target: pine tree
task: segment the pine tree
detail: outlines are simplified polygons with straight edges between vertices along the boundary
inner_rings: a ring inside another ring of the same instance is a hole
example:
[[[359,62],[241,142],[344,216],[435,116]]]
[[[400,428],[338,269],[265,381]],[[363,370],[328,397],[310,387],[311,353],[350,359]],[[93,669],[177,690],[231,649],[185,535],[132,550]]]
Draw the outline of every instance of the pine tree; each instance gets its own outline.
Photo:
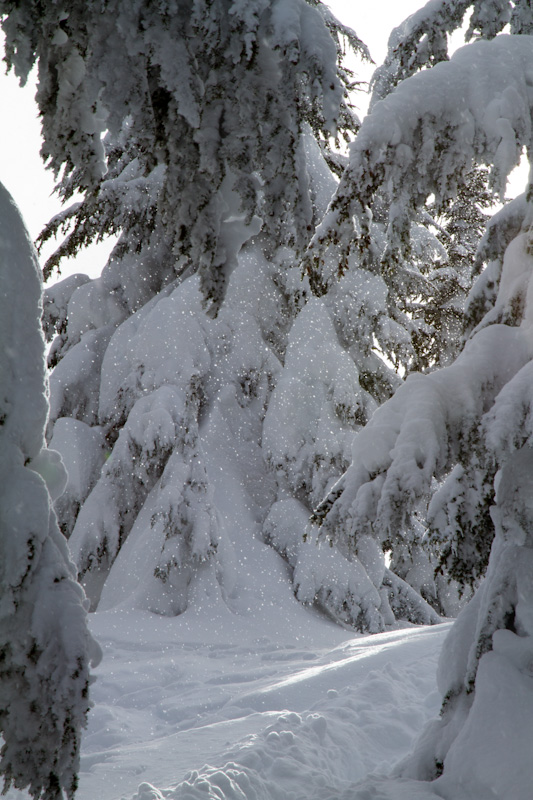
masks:
[[[485,166],[475,166],[465,178],[464,183],[458,187],[456,197],[447,201],[441,209],[436,208],[434,202],[426,205],[426,210],[421,214],[426,226],[434,230],[437,241],[443,246],[443,255],[419,266],[427,278],[429,290],[424,298],[415,298],[410,305],[410,314],[421,323],[413,341],[415,355],[410,370],[426,372],[452,362],[459,353],[464,343],[464,330],[466,326],[466,301],[475,278],[482,265],[476,257],[483,233],[490,218],[486,210],[494,205],[494,198],[488,187],[488,172]]]
[[[301,276],[299,261],[335,190],[343,160],[329,147],[333,136],[348,138],[359,125],[346,97],[354,77],[342,66],[343,38],[365,57],[366,50],[355,34],[338,23],[321,3],[248,2],[238,6],[219,2],[136,5],[118,2],[95,15],[75,3],[66,14],[46,5],[4,3],[8,59],[23,78],[36,57],[42,73],[38,92],[45,142],[42,152],[61,179],[59,188],[66,201],[79,189],[85,197],[52,220],[41,240],[63,229],[67,236],[44,270],[48,275],[62,258],[93,238],[120,230],[120,240],[98,281],[75,275],[47,290],[44,324],[52,345],[50,444],[63,454],[71,479],[55,508],[94,609],[107,585],[123,586],[122,559],[109,579],[115,560],[133,533],[123,560],[147,549],[144,572],[130,586],[139,604],[162,613],[180,613],[200,576],[208,573],[227,600],[232,580],[235,541],[221,519],[211,450],[229,447],[225,464],[233,464],[233,450],[247,466],[238,493],[261,527],[263,539],[289,562],[296,594],[305,603],[317,602],[345,624],[380,631],[384,618],[379,613],[366,623],[354,588],[363,573],[346,549],[315,546],[312,534],[305,537],[306,519],[350,463],[350,438],[401,382],[382,354],[395,364],[413,369],[440,334],[412,305],[430,294],[427,275],[445,252],[435,236],[415,224],[416,265],[380,274],[351,255],[342,281],[328,280],[328,294],[308,305],[309,281]],[[426,623],[438,617],[401,578],[390,574],[398,598],[394,612]],[[373,239],[376,252],[383,253],[386,205],[374,214]],[[288,499],[296,517],[290,538],[280,516]],[[287,405],[306,406],[306,415],[284,415]],[[381,591],[379,569],[368,586],[370,594]],[[339,269],[335,256],[326,264],[330,279]],[[219,439],[224,427],[234,432],[224,444]]]
[[[351,466],[315,511],[316,533],[351,551],[368,574],[375,573],[381,549],[408,542],[420,513],[443,548],[441,568],[462,583],[476,586],[487,561],[486,578],[453,627],[441,660],[439,684],[444,699],[441,717],[425,732],[413,757],[396,772],[404,780],[437,781],[435,792],[458,796],[467,785],[475,794],[489,789],[497,797],[507,796],[512,770],[521,768],[513,754],[502,771],[500,753],[515,750],[498,732],[513,730],[512,717],[505,718],[505,703],[497,703],[497,719],[490,708],[496,691],[520,691],[530,702],[531,614],[531,385],[531,187],[524,195],[503,208],[491,221],[475,258],[486,265],[472,291],[467,309],[470,334],[464,348],[450,365],[425,375],[411,375],[354,439]],[[370,237],[369,213],[385,185],[392,196],[388,208],[388,255],[397,261],[408,251],[410,223],[432,193],[438,201],[450,197],[467,181],[474,163],[488,164],[493,188],[502,194],[508,173],[518,161],[523,147],[531,148],[533,106],[529,83],[533,38],[515,33],[467,45],[446,62],[408,78],[376,106],[361,128],[335,199],[310,249],[308,267],[317,271],[329,248],[356,246]],[[476,754],[476,744],[489,726],[493,734],[492,759]],[[484,19],[494,35],[508,16],[492,17],[494,3]],[[501,4],[517,24],[520,10],[531,13],[527,6]],[[379,784],[382,797],[394,797],[394,782]],[[446,5],[430,3],[418,13],[422,16]],[[368,608],[368,614],[383,613],[383,604]],[[379,791],[366,785],[360,796]],[[362,583],[360,597],[372,601]],[[384,588],[389,577],[381,561]]]
[[[88,632],[84,597],[52,508],[52,500],[64,489],[66,476],[58,454],[45,448],[44,431],[48,409],[43,337],[40,324],[42,286],[37,258],[16,207],[4,187],[0,186],[0,365],[2,393],[0,400],[0,729],[4,740],[0,753],[0,772],[4,778],[4,787],[27,788],[32,797],[52,800],[65,796],[72,798],[76,789],[80,739],[88,711],[89,665],[98,661],[100,650]]]
[[[44,272],[93,237],[121,230],[120,240],[100,279],[92,281],[77,275],[48,289],[44,324],[51,339],[51,444],[63,453],[71,479],[56,507],[93,607],[128,591],[142,607],[168,614],[183,612],[198,586],[209,580],[228,603],[235,574],[234,531],[221,512],[219,467],[212,454],[221,449],[227,473],[242,473],[237,494],[254,513],[246,531],[252,542],[256,530],[287,558],[272,530],[272,506],[291,496],[306,519],[316,501],[347,466],[346,437],[369,417],[377,402],[390,395],[399,381],[372,350],[373,329],[386,324],[383,287],[373,276],[348,277],[339,294],[306,308],[309,289],[298,262],[335,188],[343,160],[329,147],[333,137],[349,137],[359,125],[346,95],[354,77],[340,64],[345,39],[366,58],[366,47],[319,2],[254,2],[141,4],[117,3],[91,14],[86,5],[72,5],[67,15],[48,5],[3,3],[8,59],[23,77],[38,57],[42,76],[38,93],[45,139],[43,153],[61,179],[60,190],[66,200],[79,188],[85,198],[52,221],[42,239],[64,228],[68,234]],[[268,433],[278,427],[275,412],[288,396],[295,370],[304,393],[321,388],[299,454],[290,441],[300,434],[288,424],[285,444]],[[314,368],[297,355],[301,331],[318,321],[327,334],[337,365],[324,380],[318,373],[325,351],[315,336]],[[142,577],[125,586],[123,560],[138,562]],[[299,543],[305,523],[292,532]],[[284,477],[291,462],[293,478]]]

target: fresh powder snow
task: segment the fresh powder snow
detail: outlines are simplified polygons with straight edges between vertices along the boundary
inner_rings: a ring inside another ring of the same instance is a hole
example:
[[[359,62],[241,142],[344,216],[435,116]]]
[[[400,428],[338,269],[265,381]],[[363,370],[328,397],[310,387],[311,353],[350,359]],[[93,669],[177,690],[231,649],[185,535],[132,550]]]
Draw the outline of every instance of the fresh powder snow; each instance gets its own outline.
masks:
[[[440,701],[435,678],[438,654],[450,623],[425,628],[412,626],[373,636],[354,636],[319,614],[305,609],[289,597],[280,582],[279,604],[257,601],[248,615],[237,616],[206,600],[175,619],[116,608],[91,614],[92,630],[105,652],[92,689],[93,708],[83,742],[78,800],[160,799],[253,800],[324,800],[353,797],[354,788],[368,773],[387,774],[396,761],[410,751],[415,737],[429,718],[437,714]],[[10,790],[7,800],[17,800],[22,794]]]

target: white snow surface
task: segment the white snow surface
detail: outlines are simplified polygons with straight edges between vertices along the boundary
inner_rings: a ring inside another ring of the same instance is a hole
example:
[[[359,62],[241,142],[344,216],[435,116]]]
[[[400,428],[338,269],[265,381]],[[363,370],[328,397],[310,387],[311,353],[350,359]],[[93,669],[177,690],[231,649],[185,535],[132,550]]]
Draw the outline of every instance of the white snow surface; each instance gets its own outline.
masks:
[[[105,652],[92,691],[94,705],[84,740],[77,800],[114,800],[122,797],[143,800],[203,798],[207,800],[324,800],[347,797],[369,772],[388,773],[392,765],[410,750],[413,740],[428,718],[438,713],[439,701],[435,678],[438,653],[449,625],[404,628],[373,636],[352,637],[349,632],[295,603],[281,622],[276,609],[263,608],[263,614],[213,617],[213,608],[194,608],[175,618],[117,609],[91,614],[92,628]],[[15,800],[21,794],[10,792],[7,800]]]

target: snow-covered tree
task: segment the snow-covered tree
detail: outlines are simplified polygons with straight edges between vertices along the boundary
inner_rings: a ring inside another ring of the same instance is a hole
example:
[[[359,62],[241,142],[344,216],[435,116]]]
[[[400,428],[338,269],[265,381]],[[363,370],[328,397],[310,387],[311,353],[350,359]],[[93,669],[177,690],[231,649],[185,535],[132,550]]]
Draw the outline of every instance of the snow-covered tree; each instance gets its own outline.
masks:
[[[140,253],[144,293],[130,298],[137,306],[179,274],[198,272],[204,297],[215,311],[221,302],[242,241],[239,229],[260,217],[265,247],[276,247],[280,242],[300,248],[307,243],[313,218],[300,134],[306,123],[324,148],[331,137],[352,132],[358,123],[345,98],[351,75],[336,66],[343,38],[365,56],[367,50],[354,33],[337,22],[321,2],[254,0],[243,2],[188,0],[148,3],[70,3],[68,11],[31,1],[27,3],[2,2],[8,61],[24,79],[36,58],[41,70],[37,99],[43,120],[43,154],[56,174],[62,171],[60,190],[66,200],[78,189],[85,193],[84,202],[68,209],[51,224],[51,231],[71,220],[75,226],[47,268],[95,237],[121,230],[120,253]],[[149,268],[146,258],[157,259],[158,270]]]
[[[513,770],[523,768],[524,749],[507,738],[513,729],[513,691],[520,694],[522,704],[531,704],[530,669],[532,648],[531,539],[532,424],[531,419],[532,321],[531,190],[502,209],[490,223],[477,255],[486,264],[469,299],[470,336],[461,354],[449,366],[425,375],[411,375],[354,440],[351,466],[316,510],[317,534],[351,551],[369,576],[378,574],[387,587],[382,549],[408,536],[422,510],[434,537],[443,545],[442,564],[459,582],[477,584],[485,563],[489,562],[484,581],[453,627],[441,660],[439,683],[444,699],[441,718],[424,734],[413,757],[398,771],[404,779],[438,780],[435,789],[439,796],[458,796],[468,788],[476,796],[506,797]],[[430,195],[448,199],[466,182],[474,163],[489,164],[492,186],[500,193],[523,148],[531,149],[533,130],[533,97],[531,90],[533,39],[530,35],[500,35],[489,41],[479,41],[457,51],[450,60],[403,81],[378,104],[362,125],[337,193],[311,247],[308,265],[316,270],[330,247],[350,248],[351,240],[368,242],[371,207],[384,189],[388,192],[388,251],[392,259],[408,250],[411,221]],[[359,598],[369,614],[383,613],[382,606],[368,607],[373,599],[362,582]],[[490,727],[492,760],[474,745]],[[531,13],[529,8],[516,2],[513,12],[516,23],[520,10]],[[426,13],[455,5],[428,3]],[[490,3],[483,18],[488,26],[496,4]],[[505,770],[501,770],[501,750],[510,755]],[[499,4],[511,14],[510,3]]]
[[[343,159],[329,147],[333,137],[348,136],[358,126],[346,95],[352,77],[341,63],[345,39],[363,55],[367,52],[354,33],[340,25],[321,2],[217,1],[137,4],[119,2],[89,14],[87,4],[72,4],[65,13],[50,5],[3,3],[8,59],[22,77],[38,57],[41,77],[38,92],[45,139],[43,153],[61,177],[60,190],[66,199],[78,188],[85,197],[53,221],[44,235],[71,225],[66,238],[46,269],[93,237],[120,230],[122,237],[98,281],[77,275],[49,288],[43,321],[52,346],[50,443],[63,454],[69,473],[68,488],[56,507],[93,606],[126,593],[124,559],[137,560],[144,579],[127,584],[137,603],[160,613],[180,613],[205,576],[230,604],[234,577],[239,570],[234,524],[228,522],[221,485],[226,478],[254,521],[240,522],[248,537],[262,536],[296,568],[272,526],[272,506],[292,498],[303,519],[348,465],[348,438],[399,382],[372,349],[374,330],[387,325],[383,283],[373,275],[348,276],[338,292],[305,308],[310,290],[299,269],[300,258],[334,191]],[[309,406],[309,418],[287,418],[282,436],[277,413],[288,401]],[[293,528],[294,544],[302,540],[305,523]],[[321,587],[305,592],[301,598],[313,603]],[[317,331],[306,341],[315,323],[327,338],[328,349]],[[331,360],[331,368],[321,376],[323,360]]]
[[[344,175],[329,212],[316,233],[305,263],[313,291],[320,296],[329,292],[335,273],[330,267],[333,262],[341,275],[355,254],[360,266],[382,275],[388,289],[388,314],[403,333],[400,340],[377,336],[379,346],[388,359],[409,373],[445,364],[455,357],[463,319],[464,299],[473,278],[470,269],[472,254],[483,224],[483,211],[489,204],[485,170],[476,167],[468,180],[458,180],[459,172],[442,183],[435,177],[433,189],[422,204],[417,196],[416,183],[424,171],[446,146],[445,136],[454,136],[453,126],[445,131],[426,149],[420,166],[411,171],[409,150],[394,152],[404,163],[403,179],[395,184],[391,192],[382,170],[392,156],[392,149],[380,158],[380,163],[353,162]],[[529,2],[510,3],[506,0],[434,0],[413,14],[390,34],[387,59],[375,72],[371,82],[372,92],[371,110],[405,79],[449,59],[449,35],[468,22],[464,40],[493,38],[508,25],[512,34],[529,34],[533,19]],[[412,133],[429,143],[434,126],[430,108],[424,120],[417,119],[418,131]],[[502,193],[503,186],[497,175],[500,165],[496,165],[488,181],[491,189]],[[469,228],[458,248],[456,237],[457,225]],[[384,148],[394,141],[394,133],[388,132],[383,141]],[[355,234],[351,219],[356,218]],[[458,171],[464,168],[457,162]]]
[[[46,448],[44,434],[48,408],[43,336],[40,322],[42,285],[37,258],[18,212],[7,191],[0,184],[0,384],[0,612],[0,731],[4,739],[0,754],[0,770],[6,787],[27,788],[33,798],[51,799],[74,796],[77,782],[80,735],[88,713],[89,664],[99,659],[99,649],[88,632],[84,594],[76,579],[76,572],[51,504],[65,486],[66,475],[58,454]]]
[[[64,455],[70,482],[55,508],[94,609],[107,582],[123,586],[123,558],[110,577],[115,560],[132,532],[138,553],[148,547],[143,580],[134,587],[136,602],[161,613],[180,613],[195,582],[208,572],[227,601],[234,571],[234,535],[220,513],[217,466],[209,465],[213,449],[226,449],[228,470],[235,450],[241,452],[239,495],[261,529],[261,536],[289,562],[297,595],[303,602],[319,602],[345,624],[366,627],[354,588],[362,574],[347,550],[316,547],[312,535],[304,540],[305,520],[350,463],[350,439],[401,381],[380,355],[412,369],[439,340],[440,319],[425,320],[420,300],[434,294],[430,265],[435,264],[440,286],[453,283],[452,268],[440,266],[446,250],[419,222],[413,227],[414,263],[381,275],[356,255],[327,261],[327,275],[335,275],[344,261],[351,266],[340,281],[328,280],[328,294],[307,304],[310,287],[298,264],[334,192],[343,161],[330,147],[332,137],[348,137],[358,124],[346,97],[353,76],[342,66],[343,38],[364,56],[367,49],[318,2],[253,0],[237,4],[222,0],[209,4],[182,0],[178,3],[114,3],[92,14],[86,4],[71,4],[68,11],[33,3],[3,3],[8,60],[23,79],[36,58],[41,72],[37,97],[43,120],[43,154],[60,178],[60,191],[66,200],[78,189],[85,196],[51,222],[42,238],[64,229],[68,233],[44,272],[93,238],[120,230],[120,239],[99,280],[77,275],[49,288],[43,322],[52,346],[50,444]],[[397,595],[387,619],[408,614],[418,622],[438,618],[398,575],[389,574]],[[385,206],[374,214],[373,243],[380,254],[386,246]],[[290,537],[280,515],[290,505],[295,513]],[[379,631],[384,619],[378,614],[370,628]]]
[[[375,104],[352,148],[350,162],[326,215],[313,239],[305,263],[315,290],[329,292],[335,276],[330,269],[331,258],[341,264],[354,257],[369,270],[382,275],[387,283],[389,304],[397,298],[397,322],[405,312],[415,321],[431,322],[439,292],[412,299],[403,277],[413,262],[415,223],[427,216],[429,198],[434,209],[445,209],[460,193],[470,195],[478,164],[489,164],[489,185],[502,196],[507,174],[518,161],[523,147],[527,145],[531,125],[527,91],[526,64],[529,40],[521,35],[511,36],[516,62],[500,72],[495,65],[483,73],[490,59],[484,55],[488,42],[478,40],[451,59],[404,80],[391,95],[382,90],[383,99]],[[491,537],[482,532],[490,503],[492,469],[484,454],[478,451],[478,464],[471,463],[462,474],[462,521],[475,526],[477,544],[468,560],[471,566],[474,553],[484,551],[475,580],[481,575],[488,558],[487,544]],[[412,52],[411,74],[417,63],[413,54],[423,39],[421,23],[429,30],[452,24],[452,3],[429,3],[391,36],[391,55],[381,75],[398,65],[392,50],[405,40],[406,52]],[[440,321],[440,335],[433,341],[415,332],[411,336],[415,357],[405,365],[431,366],[451,361],[457,349],[457,338],[436,357],[435,342],[445,342],[446,317]],[[465,548],[459,557],[449,552],[441,531],[431,536],[441,555],[429,558],[428,566],[459,578],[461,585],[470,583]],[[494,300],[494,283],[488,279],[497,267],[493,263],[481,276],[466,310],[466,324],[472,330]],[[499,224],[491,226],[473,265],[475,272],[494,258],[495,237],[501,239]],[[400,547],[399,561],[404,561],[406,537],[382,536],[382,545],[393,552],[392,567],[397,568],[394,553]],[[384,219],[386,244],[376,237],[376,218]],[[486,25],[479,33],[490,38],[497,30],[488,21],[490,15],[485,7]],[[485,498],[483,510],[470,508],[472,497],[480,492]],[[412,531],[408,538],[418,560],[417,533]],[[494,41],[504,54],[507,40],[500,36]],[[451,93],[457,85],[462,88],[454,107]],[[424,90],[429,73],[435,73],[429,91]],[[434,269],[435,287],[439,289],[440,269]],[[517,3],[513,19],[513,31],[519,23]],[[520,25],[525,26],[528,16],[524,7]],[[478,104],[480,98],[487,99],[482,112]],[[448,263],[453,262],[453,247],[448,254]],[[516,213],[505,216],[508,221],[515,220]],[[404,578],[405,562],[398,573]],[[427,498],[419,497],[416,502],[427,503]],[[487,194],[481,184],[481,198]]]
[[[309,279],[301,277],[299,262],[334,192],[342,159],[329,148],[332,137],[346,136],[358,126],[345,95],[352,77],[342,66],[342,38],[366,54],[355,34],[337,23],[321,2],[259,0],[204,2],[114,4],[91,14],[86,4],[71,4],[68,11],[36,3],[2,3],[8,60],[23,78],[36,58],[41,66],[38,99],[43,119],[43,154],[58,175],[64,199],[81,189],[85,196],[51,222],[42,239],[64,228],[68,234],[45,270],[95,237],[120,230],[120,239],[99,280],[74,276],[48,289],[43,324],[52,343],[51,417],[48,434],[68,465],[69,483],[56,508],[92,605],[126,593],[124,560],[143,552],[142,580],[126,581],[138,604],[164,614],[183,611],[196,583],[208,575],[227,603],[237,570],[234,525],[224,520],[220,470],[211,453],[222,449],[224,469],[239,475],[237,494],[263,537],[290,565],[295,591],[302,602],[319,602],[341,622],[376,631],[397,616],[428,622],[438,618],[421,598],[420,580],[399,556],[385,574],[379,560],[367,587],[372,600],[362,609],[356,588],[373,558],[371,546],[363,569],[338,537],[334,548],[315,544],[314,534],[304,535],[306,517],[350,464],[350,439],[401,381],[380,355],[403,367],[434,366],[449,316],[431,312],[430,298],[463,290],[466,278],[445,260],[446,248],[424,226],[424,218],[409,220],[412,247],[397,259],[386,240],[391,204],[384,191],[376,194],[371,220],[360,225],[359,245],[350,250],[337,241],[310,272],[311,286],[322,297],[309,300]],[[441,611],[431,586],[421,592]],[[293,523],[287,527],[283,513],[292,508]],[[447,574],[451,563],[442,559],[437,565]],[[131,538],[115,570],[112,565]],[[347,184],[343,177],[336,198]]]

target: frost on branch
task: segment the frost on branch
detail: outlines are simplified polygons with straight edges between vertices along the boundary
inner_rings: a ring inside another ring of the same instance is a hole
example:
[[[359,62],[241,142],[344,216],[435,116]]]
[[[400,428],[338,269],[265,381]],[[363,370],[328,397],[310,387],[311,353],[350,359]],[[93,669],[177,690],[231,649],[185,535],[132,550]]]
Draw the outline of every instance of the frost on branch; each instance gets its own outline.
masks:
[[[0,409],[0,728],[4,741],[0,754],[0,771],[7,787],[26,788],[34,798],[57,800],[65,795],[72,799],[77,785],[80,736],[88,711],[89,663],[99,661],[99,648],[88,633],[84,595],[76,580],[76,573],[52,508],[52,501],[62,492],[66,477],[58,454],[45,448],[44,434],[47,412],[44,347],[40,324],[41,288],[38,263],[17,209],[5,189],[0,186],[0,371],[2,378]]]

